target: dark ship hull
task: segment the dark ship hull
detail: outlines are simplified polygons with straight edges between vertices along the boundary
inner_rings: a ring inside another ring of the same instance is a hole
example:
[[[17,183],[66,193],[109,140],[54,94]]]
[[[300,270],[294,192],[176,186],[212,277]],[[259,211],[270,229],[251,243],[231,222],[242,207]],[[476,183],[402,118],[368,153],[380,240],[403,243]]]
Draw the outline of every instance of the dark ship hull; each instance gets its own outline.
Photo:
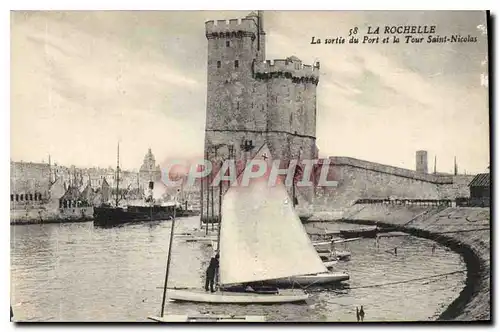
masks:
[[[341,230],[340,232],[340,236],[345,239],[362,237],[365,238],[373,238],[377,237],[378,229],[377,227],[369,229],[348,230]]]
[[[94,225],[108,227],[129,223],[165,220],[173,218],[175,206],[163,206],[156,205],[152,206],[127,206],[127,208],[103,206],[94,208]],[[183,210],[177,206],[175,213],[177,217],[183,216]]]

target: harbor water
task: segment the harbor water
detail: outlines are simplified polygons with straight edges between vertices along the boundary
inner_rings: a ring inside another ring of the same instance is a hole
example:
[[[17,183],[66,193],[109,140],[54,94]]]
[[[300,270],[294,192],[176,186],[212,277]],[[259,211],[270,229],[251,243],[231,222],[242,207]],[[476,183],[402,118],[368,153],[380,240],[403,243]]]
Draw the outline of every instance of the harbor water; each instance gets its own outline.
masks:
[[[147,316],[160,314],[171,221],[161,221],[107,228],[94,227],[93,222],[37,225],[11,225],[11,302],[16,321],[56,322],[61,321],[95,322],[148,321]],[[166,314],[198,314],[202,313],[267,315],[268,321],[356,321],[356,307],[364,305],[365,321],[410,321],[433,320],[456,298],[465,285],[466,272],[449,273],[466,270],[462,257],[446,248],[438,245],[433,249],[434,242],[409,236],[379,238],[377,247],[376,239],[364,239],[346,244],[352,254],[351,261],[338,263],[333,269],[348,272],[351,279],[340,286],[310,289],[311,297],[307,304],[264,305],[215,305],[167,302],[165,310]],[[203,287],[204,273],[213,250],[205,244],[174,239],[169,287]],[[175,233],[181,233],[199,226],[199,217],[177,218]],[[337,224],[338,229],[351,229],[352,225]],[[337,244],[337,249],[344,249],[344,245]],[[393,253],[397,246],[397,256]]]

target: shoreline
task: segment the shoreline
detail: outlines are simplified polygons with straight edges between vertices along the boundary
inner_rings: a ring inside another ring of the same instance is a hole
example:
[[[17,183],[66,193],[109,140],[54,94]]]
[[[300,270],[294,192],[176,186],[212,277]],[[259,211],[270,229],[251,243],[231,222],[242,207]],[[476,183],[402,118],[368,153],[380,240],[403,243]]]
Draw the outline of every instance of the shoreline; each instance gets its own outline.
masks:
[[[38,225],[49,224],[61,224],[76,223],[80,223],[89,222],[93,221],[93,218],[85,218],[83,219],[59,219],[37,220],[33,220],[35,219],[27,220],[14,220],[16,221],[11,220],[10,223],[11,226],[29,225],[40,224]]]

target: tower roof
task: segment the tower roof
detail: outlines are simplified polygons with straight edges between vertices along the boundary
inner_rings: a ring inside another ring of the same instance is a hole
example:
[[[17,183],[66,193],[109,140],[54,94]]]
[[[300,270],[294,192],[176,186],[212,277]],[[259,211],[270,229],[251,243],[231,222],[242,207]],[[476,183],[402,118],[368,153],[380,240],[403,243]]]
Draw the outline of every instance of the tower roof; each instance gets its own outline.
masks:
[[[254,11],[250,12],[246,17],[248,18],[253,17],[258,17],[258,14]]]

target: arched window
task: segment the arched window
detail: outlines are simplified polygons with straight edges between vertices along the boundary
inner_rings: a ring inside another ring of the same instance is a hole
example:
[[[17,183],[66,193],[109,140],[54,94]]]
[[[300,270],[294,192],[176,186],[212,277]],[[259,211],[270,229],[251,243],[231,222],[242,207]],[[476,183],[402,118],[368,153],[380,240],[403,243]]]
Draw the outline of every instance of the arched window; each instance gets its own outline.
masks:
[[[24,197],[24,194],[21,194],[20,197],[20,201],[23,201]]]
[[[235,68],[239,68],[239,61],[237,60],[236,59],[234,63],[235,67]]]
[[[15,200],[18,201],[19,201],[19,194],[15,194]]]
[[[230,41],[226,41],[226,47],[230,47]]]
[[[11,202],[15,201],[14,200],[14,195],[12,194],[10,195],[11,199]]]
[[[221,61],[217,61],[217,68],[221,68]]]
[[[29,195],[30,201],[33,201],[33,194],[30,193]]]

